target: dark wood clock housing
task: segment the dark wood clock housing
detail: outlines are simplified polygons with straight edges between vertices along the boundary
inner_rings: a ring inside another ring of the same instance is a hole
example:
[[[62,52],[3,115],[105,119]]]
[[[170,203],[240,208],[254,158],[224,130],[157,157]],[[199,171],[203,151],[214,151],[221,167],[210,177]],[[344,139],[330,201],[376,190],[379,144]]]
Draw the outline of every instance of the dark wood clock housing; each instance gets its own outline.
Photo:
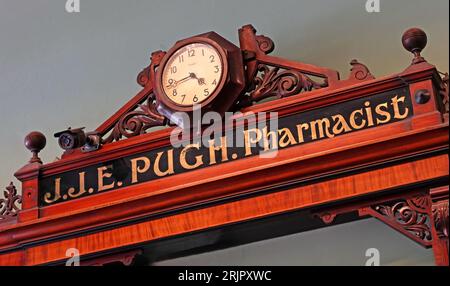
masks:
[[[244,68],[242,54],[241,50],[235,45],[214,32],[209,32],[178,41],[166,54],[163,58],[156,72],[156,79],[154,83],[154,87],[157,105],[157,110],[168,118],[174,123],[183,126],[182,118],[175,115],[176,112],[185,112],[191,117],[195,104],[185,105],[178,104],[171,99],[164,89],[164,85],[168,83],[163,81],[163,76],[165,69],[173,55],[188,45],[197,44],[205,44],[211,47],[217,52],[221,59],[221,76],[216,88],[204,100],[197,104],[205,112],[213,110],[222,115],[234,104],[244,89],[245,85]],[[178,76],[185,78],[190,74],[185,74]],[[203,56],[200,54],[195,56]],[[196,76],[191,73],[192,76]]]

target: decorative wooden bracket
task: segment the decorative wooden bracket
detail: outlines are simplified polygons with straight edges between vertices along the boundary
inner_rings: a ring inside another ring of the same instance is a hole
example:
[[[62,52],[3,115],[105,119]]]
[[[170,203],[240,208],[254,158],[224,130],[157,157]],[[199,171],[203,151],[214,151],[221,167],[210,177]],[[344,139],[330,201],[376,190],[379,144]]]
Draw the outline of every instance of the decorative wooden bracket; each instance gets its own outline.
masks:
[[[440,239],[446,239],[448,245],[448,241],[449,235],[448,236],[449,226],[449,204],[448,200],[446,201],[439,201],[434,204],[433,205],[432,211],[434,219],[434,225],[436,229],[437,235]]]
[[[126,252],[113,254],[100,257],[85,261],[83,261],[79,264],[82,266],[104,266],[108,264],[115,263],[120,263],[124,266],[130,266],[133,262],[135,260],[136,256],[142,254],[142,250],[134,250]]]
[[[420,193],[412,197],[400,197],[394,198],[384,201],[379,201],[373,204],[362,206],[352,206],[330,210],[314,214],[314,216],[319,218],[326,224],[332,224],[337,215],[354,211],[358,212],[360,217],[371,216],[383,222],[413,240],[425,247],[430,247],[432,239],[431,218],[431,203],[429,194],[424,193]]]
[[[384,203],[362,208],[358,210],[360,216],[364,216],[369,215],[381,221],[413,240],[425,247],[431,247],[432,233],[431,226],[432,222],[430,214],[431,214],[431,201],[428,194],[421,194],[411,198],[395,200]]]
[[[449,239],[448,235],[449,231],[449,185],[444,187],[437,188],[430,190],[432,203],[433,231],[434,240],[433,241],[433,250],[435,255],[436,265],[445,266],[449,266]]]
[[[411,194],[397,195],[366,204],[362,203],[344,206],[313,213],[313,216],[320,218],[326,224],[332,224],[337,216],[341,214],[357,211],[360,217],[369,216],[374,217],[418,243],[425,247],[433,247],[437,265],[448,265],[448,245],[449,219],[448,214],[449,192],[448,186],[439,188],[432,189],[428,192],[415,192]]]

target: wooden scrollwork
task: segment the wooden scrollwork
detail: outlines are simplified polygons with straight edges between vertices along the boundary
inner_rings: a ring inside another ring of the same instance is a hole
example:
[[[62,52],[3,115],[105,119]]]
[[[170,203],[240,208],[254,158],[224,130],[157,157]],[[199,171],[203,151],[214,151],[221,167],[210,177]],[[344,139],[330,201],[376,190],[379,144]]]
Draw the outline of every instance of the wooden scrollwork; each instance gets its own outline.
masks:
[[[159,65],[162,59],[166,53],[163,51],[156,51],[152,53],[151,57],[151,61],[150,65],[145,68],[138,74],[137,79],[137,83],[143,87],[144,87],[148,84],[151,84],[154,79],[155,67]]]
[[[256,102],[269,97],[275,96],[279,98],[283,98],[297,94],[303,91],[310,91],[313,89],[318,89],[326,86],[326,82],[322,83],[315,82],[312,79],[298,71],[294,70],[283,70],[277,67],[272,68],[261,63],[258,67],[258,73],[253,80],[254,90],[249,93],[249,95],[252,101]]]
[[[0,200],[0,220],[1,220],[13,217],[17,215],[20,210],[18,204],[22,204],[22,198],[19,194],[18,196],[16,188],[12,182],[6,187],[6,191],[4,191],[4,198]]]
[[[164,116],[159,113],[156,109],[155,98],[153,91],[153,87],[155,75],[155,70],[159,65],[162,59],[166,53],[163,51],[152,52],[150,65],[141,71],[137,77],[137,83],[145,88],[126,104],[126,111],[119,111],[104,123],[101,127],[97,128],[97,133],[103,137],[101,140],[101,144],[106,144],[114,141],[118,141],[123,138],[129,138],[146,133],[150,128],[158,126],[164,126],[168,123]]]
[[[259,49],[266,54],[267,54],[271,53],[274,49],[275,47],[274,43],[269,37],[262,35],[257,35],[255,36]]]
[[[349,77],[349,79],[353,79],[357,81],[361,81],[366,80],[373,79],[375,78],[370,72],[366,65],[363,64],[359,62],[355,59],[354,59],[349,63],[352,67],[350,71],[351,71],[351,73]]]
[[[433,205],[432,211],[434,219],[435,228],[437,233],[437,236],[442,239],[448,239],[449,223],[449,217],[448,200],[446,201],[441,201]]]
[[[406,199],[402,199],[384,203],[369,207],[360,210],[360,215],[370,215],[380,220],[419,243],[427,247],[431,246],[432,237],[430,211],[431,209],[431,202],[429,196],[425,194]]]
[[[148,129],[152,127],[161,126],[166,126],[167,121],[164,116],[163,116],[157,112],[156,107],[154,94],[153,93],[148,96],[145,104],[138,105],[139,109],[130,112],[122,116],[119,120],[115,125],[108,137],[102,140],[102,143],[109,143],[113,141],[118,141],[123,137],[128,138],[140,135],[146,133]]]

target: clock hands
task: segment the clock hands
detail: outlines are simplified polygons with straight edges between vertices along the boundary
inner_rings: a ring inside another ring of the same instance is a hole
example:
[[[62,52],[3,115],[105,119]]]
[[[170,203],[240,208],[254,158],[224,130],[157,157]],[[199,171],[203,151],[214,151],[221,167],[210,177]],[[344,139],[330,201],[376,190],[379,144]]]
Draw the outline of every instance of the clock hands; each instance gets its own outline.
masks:
[[[206,85],[205,80],[204,78],[198,78],[194,73],[190,73],[190,76],[195,79],[197,79],[199,85],[204,85],[205,83]]]
[[[175,80],[170,84],[166,87],[172,87],[174,88],[179,84],[192,78],[191,73],[190,75],[184,78],[177,81]],[[170,80],[169,81],[170,83]]]
[[[182,83],[191,79],[197,79],[197,81],[199,85],[203,85],[206,84],[204,78],[198,78],[195,73],[189,73],[189,75],[188,76],[177,81],[178,80],[169,80],[169,85],[165,86],[168,88],[173,88],[177,87],[180,83]]]

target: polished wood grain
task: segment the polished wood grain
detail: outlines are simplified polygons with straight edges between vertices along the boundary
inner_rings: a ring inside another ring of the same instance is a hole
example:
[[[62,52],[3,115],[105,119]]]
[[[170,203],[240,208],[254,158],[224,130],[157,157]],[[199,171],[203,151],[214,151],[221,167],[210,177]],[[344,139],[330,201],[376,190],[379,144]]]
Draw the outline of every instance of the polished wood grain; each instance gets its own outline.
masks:
[[[294,113],[303,112],[321,107],[327,106],[348,100],[355,99],[393,89],[405,86],[405,82],[417,80],[417,77],[428,79],[436,77],[437,72],[434,67],[430,65],[426,65],[421,69],[381,78],[351,85],[335,89],[324,89],[314,90],[308,93],[259,104],[242,110],[243,116],[247,113],[270,112],[278,112],[279,117],[287,116]],[[154,149],[170,145],[170,134],[173,130],[173,126],[165,129],[156,131],[105,145],[101,149],[94,153],[83,153],[79,150],[75,150],[71,153],[65,156],[64,160],[60,160],[43,165],[41,171],[41,176],[47,176],[87,166],[99,161],[106,161],[150,149]],[[436,106],[431,101],[425,105],[437,111]],[[410,91],[412,97],[417,89],[413,88]],[[433,125],[427,122],[428,126]]]
[[[36,265],[64,261],[66,250],[73,247],[78,248],[83,258],[130,248],[164,238],[191,233],[310,208],[331,209],[338,213],[357,209],[373,202],[400,195],[444,185],[449,176],[448,151],[449,144],[448,115],[441,108],[443,100],[439,91],[442,81],[435,67],[425,61],[419,60],[400,73],[376,79],[372,77],[361,81],[355,79],[339,80],[339,74],[333,70],[266,55],[256,44],[265,37],[256,36],[252,26],[244,26],[240,33],[241,48],[247,63],[246,80],[253,76],[258,64],[301,71],[327,79],[329,86],[244,108],[234,118],[244,119],[249,113],[276,112],[281,117],[325,107],[399,88],[409,87],[414,116],[405,120],[332,138],[281,149],[274,159],[263,159],[256,156],[154,180],[95,195],[44,207],[38,207],[39,180],[49,176],[169,145],[173,127],[102,145],[100,150],[84,154],[79,149],[66,152],[61,160],[43,165],[36,159],[16,172],[15,176],[22,182],[23,208],[18,217],[0,224],[0,265]],[[166,53],[159,51],[152,54],[152,63],[139,76],[138,82],[143,86],[142,90],[96,130],[103,135],[112,129],[120,118],[153,92],[155,68]],[[448,241],[438,239],[437,231],[433,228],[433,247],[437,265],[448,265]],[[431,99],[421,103],[415,96],[422,90],[426,90]],[[239,120],[225,127],[233,128],[244,122]],[[431,191],[431,198],[437,193]]]
[[[409,156],[422,152],[440,150],[448,141],[447,124],[438,127],[428,128],[418,131],[411,131],[393,135],[394,130],[389,125],[379,128],[377,133],[361,131],[358,135],[344,136],[280,150],[276,160],[266,160],[256,157],[241,160],[156,180],[114,191],[51,206],[40,209],[40,218],[36,220],[0,227],[0,248],[6,248],[24,241],[31,241],[42,237],[53,236],[110,223],[187,206],[255,192],[263,188],[291,180],[307,180],[327,174],[353,169],[357,170],[374,164]],[[359,143],[350,144],[348,140],[354,140]]]
[[[28,248],[23,251],[24,258],[23,262],[28,266],[66,259],[65,252],[68,248],[77,247],[82,255],[123,247],[171,236],[205,229],[300,209],[355,197],[361,197],[383,190],[414,184],[448,176],[448,159],[446,155],[433,157],[345,177],[260,196],[169,216],[145,222],[80,236],[75,238],[66,239]],[[17,263],[21,262],[18,255],[4,254],[0,256],[0,264]]]

